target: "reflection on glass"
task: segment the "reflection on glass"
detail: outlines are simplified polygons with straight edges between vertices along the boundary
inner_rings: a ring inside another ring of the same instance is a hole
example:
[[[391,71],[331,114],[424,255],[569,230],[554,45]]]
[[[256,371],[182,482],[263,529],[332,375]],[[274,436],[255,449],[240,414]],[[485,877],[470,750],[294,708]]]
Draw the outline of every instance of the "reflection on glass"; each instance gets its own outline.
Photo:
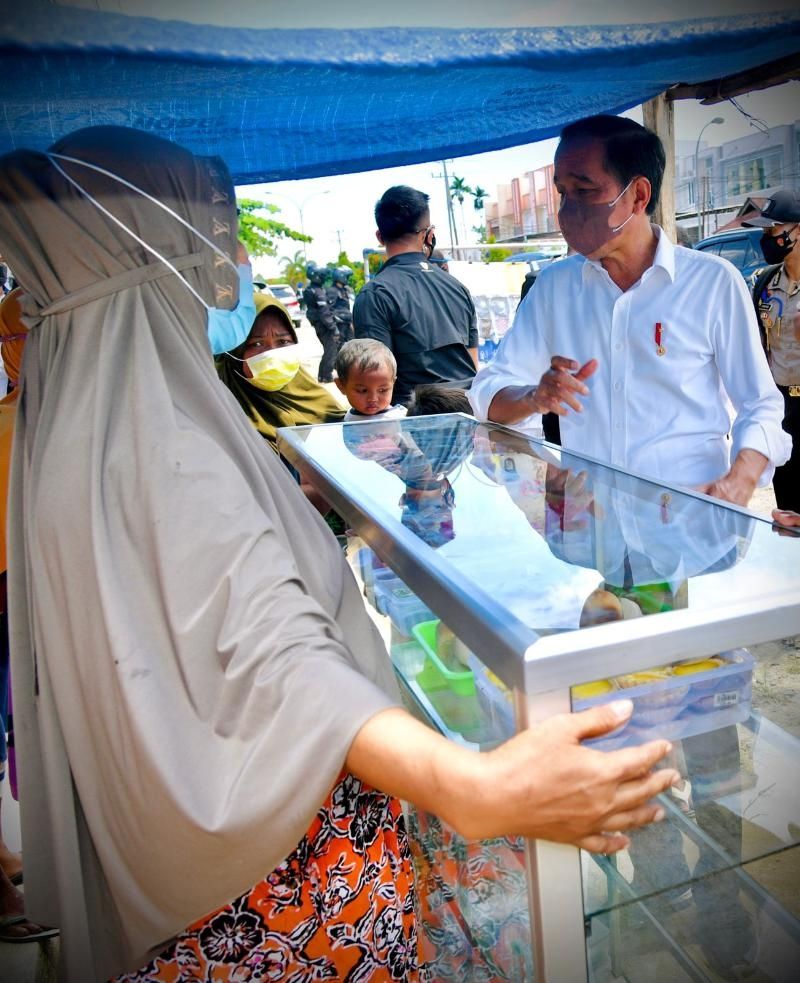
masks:
[[[411,808],[407,812],[418,899],[419,933],[423,959],[428,965],[432,980],[528,981],[533,979],[533,958],[525,868],[524,840],[501,838],[477,842],[463,839],[438,818]]]
[[[737,726],[724,726],[675,742],[670,762],[685,776],[684,783],[663,799],[668,816],[663,823],[633,833],[630,849],[610,858],[583,856],[585,910],[590,931],[586,945],[592,980],[641,979],[787,981],[796,979],[800,958],[800,698],[795,680],[800,660],[795,647],[772,643],[753,650],[765,660],[754,659],[752,707]]]
[[[682,609],[721,612],[758,599],[769,603],[781,593],[800,596],[797,540],[775,534],[769,523],[654,482],[641,480],[465,418],[429,417],[380,424],[370,422],[314,428],[300,435],[319,468],[346,491],[358,511],[399,541],[411,531],[420,543],[425,562],[453,586],[454,603],[466,609],[477,597],[496,625],[516,627],[536,658],[536,637],[634,618],[659,618]],[[630,662],[610,678],[577,680],[571,695],[576,709],[623,693],[634,698],[634,717],[602,746],[638,743],[657,733],[674,742],[670,762],[685,777],[680,787],[663,797],[667,820],[634,835],[629,849],[611,858],[582,856],[588,963],[592,980],[796,980],[800,950],[800,651],[777,641],[766,646],[709,652],[706,658],[636,672]],[[432,817],[411,813],[410,824],[419,881],[423,948],[440,979],[531,979],[532,966],[521,842],[466,843]],[[459,639],[368,549],[358,554],[367,597],[391,622],[391,653],[411,708],[449,737],[477,748],[489,747],[515,731],[509,688],[485,664],[491,653],[471,651],[469,638]]]

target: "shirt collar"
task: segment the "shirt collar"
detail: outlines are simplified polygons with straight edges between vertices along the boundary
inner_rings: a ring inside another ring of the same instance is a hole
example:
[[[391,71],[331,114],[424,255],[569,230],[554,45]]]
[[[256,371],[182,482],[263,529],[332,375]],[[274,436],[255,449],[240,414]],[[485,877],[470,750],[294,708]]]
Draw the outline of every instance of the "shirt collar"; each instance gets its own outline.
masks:
[[[382,270],[390,266],[399,265],[418,265],[425,262],[426,266],[431,265],[426,254],[420,251],[414,251],[397,254],[384,262],[381,267]]]
[[[651,269],[659,267],[663,269],[672,282],[675,278],[675,246],[659,226],[652,223],[651,227],[657,236],[657,246]],[[602,273],[606,273],[600,261],[585,259],[582,270],[583,279],[585,283],[589,270],[593,268]]]

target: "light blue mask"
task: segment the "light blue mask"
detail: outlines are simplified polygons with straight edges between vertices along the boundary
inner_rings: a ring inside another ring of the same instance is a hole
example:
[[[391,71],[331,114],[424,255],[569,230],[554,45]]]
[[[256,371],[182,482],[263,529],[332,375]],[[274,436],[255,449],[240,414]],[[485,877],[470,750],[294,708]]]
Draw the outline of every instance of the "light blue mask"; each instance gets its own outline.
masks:
[[[45,154],[62,176],[112,221],[124,230],[144,248],[167,266],[181,281],[207,311],[207,331],[212,354],[220,354],[236,348],[246,340],[256,316],[253,294],[252,270],[248,264],[235,264],[231,258],[214,243],[172,209],[132,183],[108,170],[77,158],[59,154]],[[239,300],[237,306],[231,310],[211,307],[177,269],[157,250],[142,239],[98,201],[58,164],[57,160],[67,161],[101,173],[143,196],[166,212],[191,231],[228,264],[237,270],[239,281]]]
[[[211,351],[215,355],[230,351],[238,347],[247,339],[256,316],[256,311],[253,296],[252,268],[247,264],[238,264],[239,286],[239,300],[237,306],[230,310],[208,307],[208,334]]]

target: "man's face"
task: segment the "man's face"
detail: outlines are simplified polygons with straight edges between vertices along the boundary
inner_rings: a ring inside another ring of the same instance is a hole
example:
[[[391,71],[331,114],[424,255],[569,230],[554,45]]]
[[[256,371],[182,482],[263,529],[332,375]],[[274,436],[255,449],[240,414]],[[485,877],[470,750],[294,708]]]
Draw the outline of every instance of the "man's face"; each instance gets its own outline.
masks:
[[[633,181],[625,190],[617,177],[606,171],[604,164],[604,145],[599,140],[576,140],[559,144],[554,161],[554,184],[561,198],[562,230],[571,248],[592,259],[601,259],[615,247],[613,240],[617,234],[611,231],[622,226],[631,216],[636,193]],[[603,240],[606,226],[609,234]],[[613,206],[605,209],[619,198]],[[589,229],[590,224],[598,228]]]
[[[771,238],[777,238],[785,235],[793,243],[798,241],[798,232],[800,232],[800,224],[796,223],[788,223],[764,229],[764,233]]]

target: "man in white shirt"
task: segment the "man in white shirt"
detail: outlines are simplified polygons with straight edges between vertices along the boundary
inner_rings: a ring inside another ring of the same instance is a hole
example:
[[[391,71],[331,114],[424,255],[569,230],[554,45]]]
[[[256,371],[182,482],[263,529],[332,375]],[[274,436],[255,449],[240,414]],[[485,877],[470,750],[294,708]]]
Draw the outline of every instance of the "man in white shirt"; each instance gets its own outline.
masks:
[[[530,432],[543,412],[559,414],[563,447],[644,475],[697,488],[716,497],[746,506],[757,484],[767,484],[775,467],[787,461],[792,443],[781,427],[783,407],[761,347],[752,304],[740,274],[725,259],[675,246],[650,219],[660,191],[666,157],[658,137],[630,119],[598,115],[569,125],[562,133],[555,160],[555,185],[561,197],[558,222],[573,255],[544,269],[524,301],[493,362],[479,372],[468,395],[477,417]],[[726,393],[737,414],[731,431]]]

